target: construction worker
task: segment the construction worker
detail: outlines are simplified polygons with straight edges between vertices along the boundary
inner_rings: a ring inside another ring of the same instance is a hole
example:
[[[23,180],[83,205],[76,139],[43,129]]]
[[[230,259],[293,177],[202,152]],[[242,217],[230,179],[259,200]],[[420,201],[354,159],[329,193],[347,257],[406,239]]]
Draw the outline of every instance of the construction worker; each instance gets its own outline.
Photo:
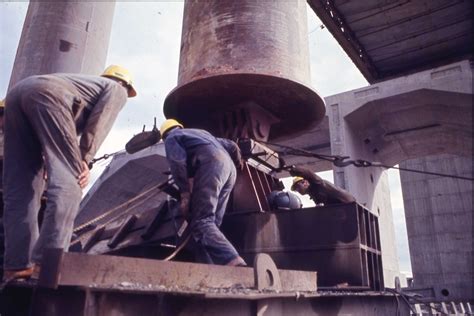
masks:
[[[309,170],[292,166],[289,171],[291,175],[295,177],[291,189],[303,195],[308,194],[315,203],[317,205],[322,204],[327,205],[356,202],[355,198],[348,192],[335,186],[328,181],[324,180]]]
[[[236,166],[242,167],[240,150],[234,142],[229,140],[215,137],[205,130],[186,128],[175,119],[168,119],[161,125],[160,132],[165,144],[166,155],[169,163],[172,176],[180,191],[180,197],[179,208],[185,218],[190,219],[190,229],[197,261],[203,263],[234,266],[242,266],[246,265],[245,261],[241,258],[233,246],[219,229],[226,209],[230,194],[235,184],[236,178]],[[191,184],[189,178],[193,179]]]
[[[5,145],[3,182],[4,186],[4,217],[5,237],[4,280],[30,277],[34,270],[38,273],[44,249],[53,248],[68,249],[72,233],[74,219],[78,210],[83,188],[89,183],[89,164],[110,130],[118,114],[128,98],[136,95],[129,72],[123,67],[112,65],[100,76],[61,73],[28,77],[19,82],[11,89],[6,98],[5,115]],[[37,214],[40,207],[40,199],[45,188],[44,167],[47,173],[47,203],[41,228],[38,232]]]

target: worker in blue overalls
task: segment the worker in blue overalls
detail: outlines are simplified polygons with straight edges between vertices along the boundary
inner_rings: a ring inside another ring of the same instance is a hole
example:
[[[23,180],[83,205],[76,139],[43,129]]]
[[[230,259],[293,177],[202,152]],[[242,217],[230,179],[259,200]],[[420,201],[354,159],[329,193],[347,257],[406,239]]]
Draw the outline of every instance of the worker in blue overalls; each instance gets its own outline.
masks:
[[[172,176],[180,191],[180,200],[179,207],[183,215],[190,220],[190,228],[196,254],[197,261],[203,263],[234,266],[245,266],[246,264],[233,246],[219,229],[223,218],[230,195],[236,181],[236,166],[241,167],[242,165],[240,150],[235,142],[227,139],[217,138],[213,136],[207,131],[199,129],[185,128],[177,120],[169,119],[162,124],[160,131],[165,144],[166,155],[169,163]],[[191,186],[190,179],[193,178]]]

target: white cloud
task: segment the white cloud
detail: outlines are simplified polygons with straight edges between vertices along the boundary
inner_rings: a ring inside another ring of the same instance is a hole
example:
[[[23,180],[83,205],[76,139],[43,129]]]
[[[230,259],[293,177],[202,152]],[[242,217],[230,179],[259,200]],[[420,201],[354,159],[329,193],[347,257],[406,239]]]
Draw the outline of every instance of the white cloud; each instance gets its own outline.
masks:
[[[313,85],[318,92],[323,96],[328,96],[358,88],[368,85],[369,84],[328,30],[327,28],[321,28],[322,23],[312,10],[308,7],[308,21],[311,73]]]
[[[136,89],[138,93],[137,97],[129,100],[119,116],[114,126],[114,130],[108,136],[98,154],[117,151],[123,148],[126,141],[134,135],[142,130],[143,125],[147,125],[147,130],[151,129],[154,117],[157,118],[158,127],[164,119],[162,107],[166,96],[177,84],[180,45],[181,23],[183,6],[183,2],[117,2],[108,55],[107,64],[117,63],[126,67],[132,72]],[[118,128],[121,132],[115,132]]]

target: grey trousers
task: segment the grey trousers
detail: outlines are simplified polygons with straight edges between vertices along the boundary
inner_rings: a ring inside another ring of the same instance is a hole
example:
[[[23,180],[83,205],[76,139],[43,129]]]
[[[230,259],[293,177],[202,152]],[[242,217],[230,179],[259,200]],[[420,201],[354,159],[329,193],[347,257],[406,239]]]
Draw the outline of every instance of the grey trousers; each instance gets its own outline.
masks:
[[[33,264],[41,264],[44,248],[62,248],[67,251],[72,233],[73,223],[79,207],[82,191],[77,182],[77,177],[81,171],[81,159],[75,125],[71,112],[64,104],[69,101],[62,98],[57,86],[50,89],[32,80],[24,80],[7,95],[5,114],[5,138],[4,171],[3,175],[4,187],[5,269],[21,269],[29,267]],[[45,189],[44,167],[47,173],[46,207],[40,232],[37,220],[40,207],[40,199]],[[51,91],[57,93],[51,96]]]
[[[194,176],[191,203],[191,213],[192,217],[191,226],[191,233],[193,237],[196,255],[199,262],[213,264],[225,265],[239,256],[238,252],[219,229],[222,221],[231,192],[235,184],[236,178],[236,170],[234,164],[228,154],[223,150],[219,150],[212,146],[204,146],[195,154],[199,165]]]

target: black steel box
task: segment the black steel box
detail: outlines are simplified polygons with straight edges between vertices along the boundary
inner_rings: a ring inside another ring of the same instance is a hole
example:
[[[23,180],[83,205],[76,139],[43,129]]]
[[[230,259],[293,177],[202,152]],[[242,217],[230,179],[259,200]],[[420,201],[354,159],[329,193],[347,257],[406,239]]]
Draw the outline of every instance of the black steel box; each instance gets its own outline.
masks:
[[[343,286],[381,290],[384,286],[378,221],[378,217],[362,206],[356,203],[336,205],[275,212],[259,212],[243,214],[229,214],[225,219],[222,229],[224,233],[248,263],[252,264],[254,256],[258,253],[266,253],[270,255],[279,269],[318,271],[318,287],[328,287]]]

